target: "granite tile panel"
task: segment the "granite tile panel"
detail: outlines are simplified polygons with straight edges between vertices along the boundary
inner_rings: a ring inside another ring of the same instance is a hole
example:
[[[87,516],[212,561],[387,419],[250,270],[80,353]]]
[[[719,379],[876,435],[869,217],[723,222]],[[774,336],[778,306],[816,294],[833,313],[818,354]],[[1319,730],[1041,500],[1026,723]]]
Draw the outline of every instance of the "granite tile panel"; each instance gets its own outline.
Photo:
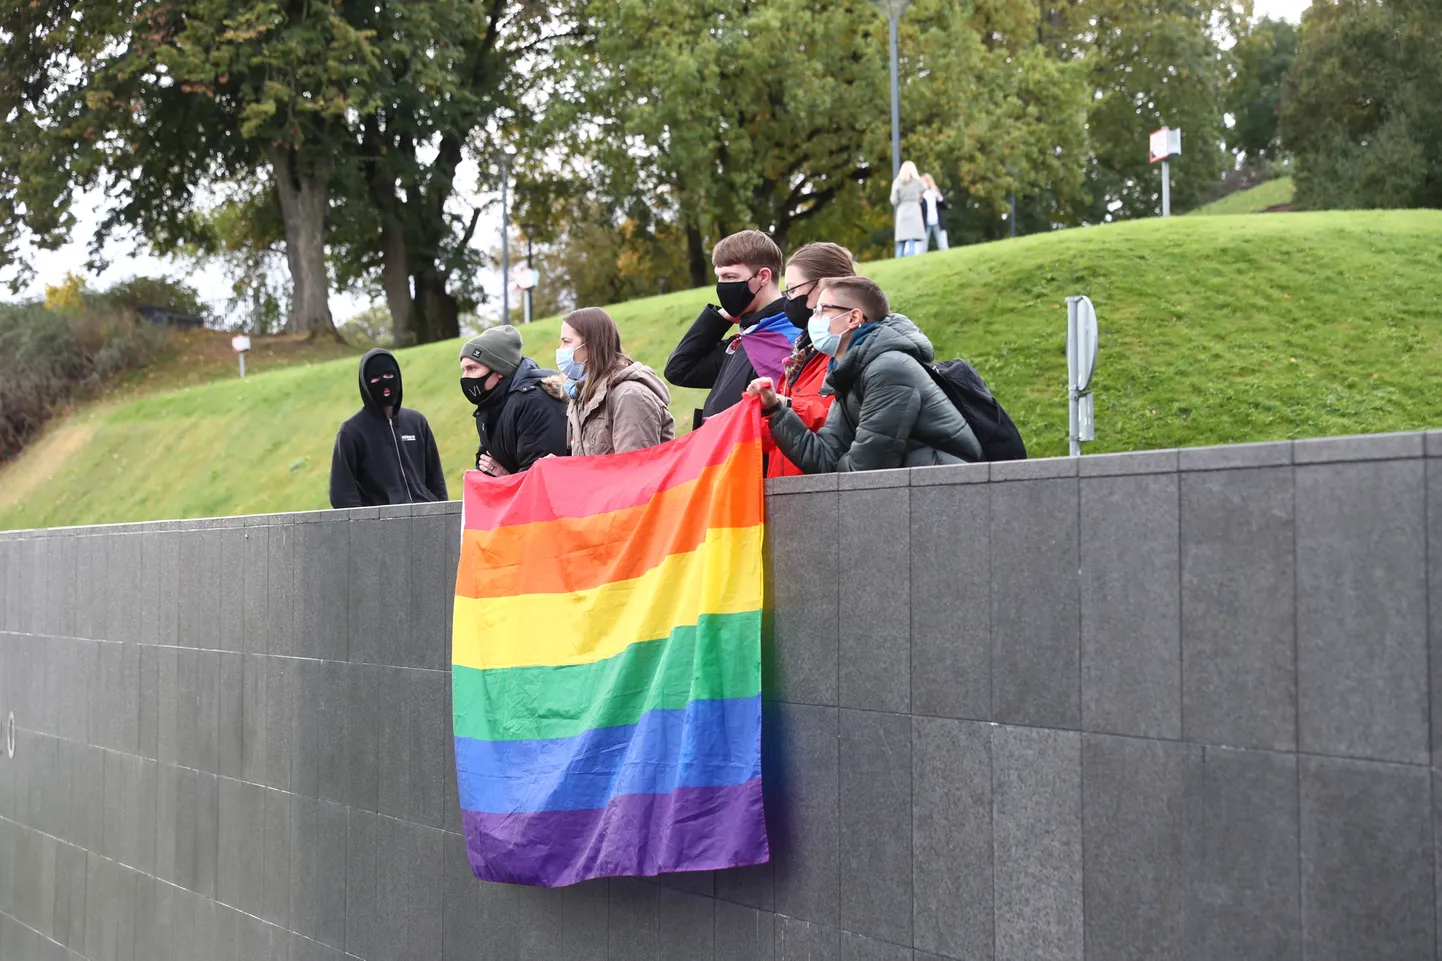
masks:
[[[979,719],[990,718],[991,701],[990,572],[990,489],[989,485],[914,488],[910,493],[910,557],[911,709],[918,714]]]
[[[1181,667],[1179,493],[1177,474],[1156,474],[1084,479],[1081,483],[1081,654],[1082,726],[1089,731],[1175,739],[1181,736]]]
[[[911,663],[910,596],[910,500],[889,490],[861,490],[840,492],[840,705],[868,710],[902,712],[910,710]]]
[[[1427,764],[1430,759],[1427,628],[1425,463],[1419,460],[1344,464],[1299,468],[1296,472],[1297,588],[1297,661],[1299,748],[1308,752]]]

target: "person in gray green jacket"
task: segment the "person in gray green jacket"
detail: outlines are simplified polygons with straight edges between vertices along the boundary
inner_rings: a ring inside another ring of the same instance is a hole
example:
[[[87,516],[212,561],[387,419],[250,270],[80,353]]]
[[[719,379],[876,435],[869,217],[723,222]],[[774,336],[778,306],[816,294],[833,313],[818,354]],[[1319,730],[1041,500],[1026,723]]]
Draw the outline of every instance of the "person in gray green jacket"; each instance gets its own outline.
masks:
[[[933,346],[916,325],[902,315],[891,313],[886,296],[874,282],[861,276],[823,280],[822,294],[807,328],[815,348],[833,357],[822,393],[836,395],[824,426],[813,434],[785,403],[770,378],[757,378],[747,390],[759,398],[775,443],[805,474],[954,464],[981,460],[981,446],[963,416],[922,365],[933,361]]]

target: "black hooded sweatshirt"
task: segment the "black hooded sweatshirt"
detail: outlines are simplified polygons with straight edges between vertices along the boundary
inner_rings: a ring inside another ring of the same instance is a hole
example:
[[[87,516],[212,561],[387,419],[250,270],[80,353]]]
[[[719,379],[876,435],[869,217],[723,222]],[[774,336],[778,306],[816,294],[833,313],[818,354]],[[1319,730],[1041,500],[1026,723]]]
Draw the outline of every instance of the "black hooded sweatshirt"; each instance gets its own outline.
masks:
[[[416,411],[403,408],[400,369],[388,350],[372,349],[360,361],[359,385],[364,407],[341,425],[336,439],[330,479],[330,501],[333,508],[344,508],[447,500],[447,491],[438,449],[426,418]],[[382,400],[372,395],[367,376],[368,367],[381,358],[388,358],[396,373],[393,397]],[[392,407],[392,416],[387,418],[384,407]]]
[[[498,383],[477,408],[475,414],[479,443],[477,458],[487,453],[507,471],[513,474],[527,470],[537,460],[549,454],[564,457],[567,453],[567,402],[558,385],[547,378],[560,378],[556,372],[542,368],[531,358],[523,358],[515,372]]]

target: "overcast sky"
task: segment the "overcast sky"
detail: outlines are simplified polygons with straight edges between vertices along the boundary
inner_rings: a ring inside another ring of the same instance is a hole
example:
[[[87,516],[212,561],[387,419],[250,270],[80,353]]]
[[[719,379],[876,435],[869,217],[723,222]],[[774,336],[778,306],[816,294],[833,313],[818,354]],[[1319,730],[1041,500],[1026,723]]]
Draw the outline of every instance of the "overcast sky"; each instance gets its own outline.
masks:
[[[223,272],[214,266],[198,271],[140,252],[133,242],[114,242],[105,251],[112,265],[101,275],[86,277],[91,284],[102,286],[135,275],[170,276],[184,280],[197,288],[203,298],[221,311],[230,295],[229,283]],[[42,297],[45,283],[55,284],[69,271],[82,272],[87,253],[88,240],[99,220],[104,198],[98,194],[81,197],[75,206],[78,223],[73,236],[80,239],[56,251],[37,251],[33,259],[37,275],[24,297]],[[1311,0],[1255,0],[1255,15],[1298,21]],[[338,324],[368,306],[368,300],[349,294],[333,293],[331,299],[332,314]],[[499,215],[493,208],[483,220],[473,244],[481,249],[499,249]],[[500,285],[498,273],[492,273],[484,279],[489,294],[498,302]]]

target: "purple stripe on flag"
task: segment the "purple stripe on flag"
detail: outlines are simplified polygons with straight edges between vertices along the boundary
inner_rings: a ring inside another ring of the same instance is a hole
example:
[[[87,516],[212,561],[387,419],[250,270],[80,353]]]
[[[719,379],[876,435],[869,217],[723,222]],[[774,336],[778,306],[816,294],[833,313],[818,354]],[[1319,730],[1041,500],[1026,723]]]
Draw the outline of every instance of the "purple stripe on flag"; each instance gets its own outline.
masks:
[[[761,778],[731,786],[678,789],[670,795],[642,794],[619,796],[600,809],[501,814],[461,811],[469,859],[474,875],[483,880],[549,887],[565,886],[594,878],[616,876],[652,876],[660,873],[722,869],[768,862],[769,848],[764,821]]]
[[[741,336],[741,343],[758,375],[778,380],[782,373],[784,362],[793,350],[794,342],[781,332],[773,330],[763,330]]]

